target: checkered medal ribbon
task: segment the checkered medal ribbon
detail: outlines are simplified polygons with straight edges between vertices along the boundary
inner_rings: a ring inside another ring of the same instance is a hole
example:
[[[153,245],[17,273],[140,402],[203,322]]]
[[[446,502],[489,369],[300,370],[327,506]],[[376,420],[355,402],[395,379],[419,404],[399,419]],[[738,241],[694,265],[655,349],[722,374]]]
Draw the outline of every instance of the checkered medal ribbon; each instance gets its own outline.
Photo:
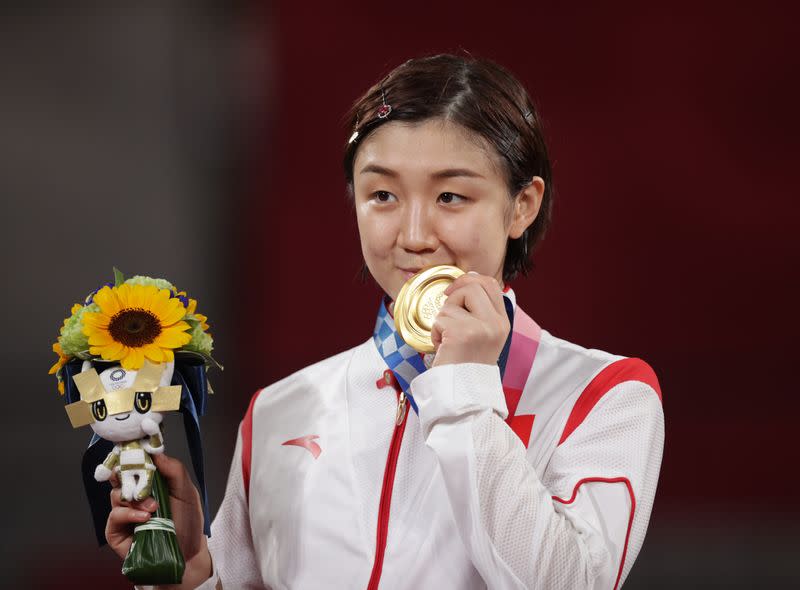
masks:
[[[395,376],[415,412],[418,413],[417,405],[410,392],[410,385],[414,378],[429,368],[435,355],[431,354],[422,355],[404,341],[398,333],[393,318],[388,312],[389,298],[385,297],[380,304],[374,330],[373,337],[376,347],[389,368]],[[510,288],[504,294],[505,305],[513,327],[513,311],[515,307],[515,295]],[[503,374],[511,337],[511,333],[500,357],[501,376]]]

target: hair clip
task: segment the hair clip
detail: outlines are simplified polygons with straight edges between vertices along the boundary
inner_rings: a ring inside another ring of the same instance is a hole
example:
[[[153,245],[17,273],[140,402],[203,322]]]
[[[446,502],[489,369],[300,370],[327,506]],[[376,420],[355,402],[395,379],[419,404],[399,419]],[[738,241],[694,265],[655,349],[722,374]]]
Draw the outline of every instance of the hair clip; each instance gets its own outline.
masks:
[[[382,101],[382,105],[378,108],[377,113],[378,118],[385,119],[392,111],[391,105],[387,104],[386,101],[385,92],[381,84]]]
[[[348,141],[348,145],[353,143],[357,138],[359,135],[359,131],[357,130],[359,125],[359,118],[357,113],[356,115],[356,120],[353,133],[350,137]]]
[[[523,114],[523,118],[527,121],[530,121],[530,119],[532,116],[532,111],[528,110]]]

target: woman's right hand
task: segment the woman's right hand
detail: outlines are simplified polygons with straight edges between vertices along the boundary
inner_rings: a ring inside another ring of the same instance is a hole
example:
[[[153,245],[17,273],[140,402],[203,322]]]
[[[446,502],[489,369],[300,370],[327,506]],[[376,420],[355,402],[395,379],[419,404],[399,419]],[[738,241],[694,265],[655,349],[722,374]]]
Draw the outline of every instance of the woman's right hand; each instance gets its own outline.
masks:
[[[203,528],[204,520],[200,496],[183,464],[176,459],[161,454],[152,456],[155,465],[168,485],[171,511],[178,541],[186,563],[186,567],[181,585],[169,588],[194,588],[212,575],[211,558]],[[158,505],[154,498],[150,497],[140,502],[128,502],[122,499],[117,474],[111,477],[112,488],[111,499],[112,508],[106,526],[106,538],[110,547],[122,558],[126,557],[133,540],[133,527],[147,521]]]

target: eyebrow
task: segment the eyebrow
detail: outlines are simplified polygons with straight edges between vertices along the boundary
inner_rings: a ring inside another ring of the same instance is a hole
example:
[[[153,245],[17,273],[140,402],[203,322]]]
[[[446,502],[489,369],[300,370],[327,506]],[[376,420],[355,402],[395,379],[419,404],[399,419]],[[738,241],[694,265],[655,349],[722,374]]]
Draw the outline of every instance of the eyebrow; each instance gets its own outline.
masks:
[[[457,177],[480,178],[484,178],[484,176],[476,172],[466,168],[454,168],[452,169],[446,169],[438,171],[432,174],[431,177],[437,179],[453,178]],[[360,174],[372,173],[395,178],[400,175],[395,171],[390,169],[376,164],[369,164],[360,170]]]
[[[390,169],[380,166],[376,164],[369,164],[362,168],[359,174],[372,173],[392,177],[397,177],[398,173]]]

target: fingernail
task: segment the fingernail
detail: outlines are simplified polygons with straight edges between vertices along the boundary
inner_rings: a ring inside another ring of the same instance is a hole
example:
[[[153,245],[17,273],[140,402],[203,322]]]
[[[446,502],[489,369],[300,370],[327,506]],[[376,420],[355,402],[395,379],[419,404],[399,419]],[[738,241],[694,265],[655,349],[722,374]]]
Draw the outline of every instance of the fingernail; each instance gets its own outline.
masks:
[[[137,519],[145,520],[150,519],[151,515],[150,513],[145,511],[137,510],[134,515]]]
[[[151,497],[144,500],[142,504],[142,508],[151,512],[157,508],[158,506],[157,502]]]
[[[475,271],[468,271],[467,275],[468,274],[472,274],[477,275],[480,274]]]

